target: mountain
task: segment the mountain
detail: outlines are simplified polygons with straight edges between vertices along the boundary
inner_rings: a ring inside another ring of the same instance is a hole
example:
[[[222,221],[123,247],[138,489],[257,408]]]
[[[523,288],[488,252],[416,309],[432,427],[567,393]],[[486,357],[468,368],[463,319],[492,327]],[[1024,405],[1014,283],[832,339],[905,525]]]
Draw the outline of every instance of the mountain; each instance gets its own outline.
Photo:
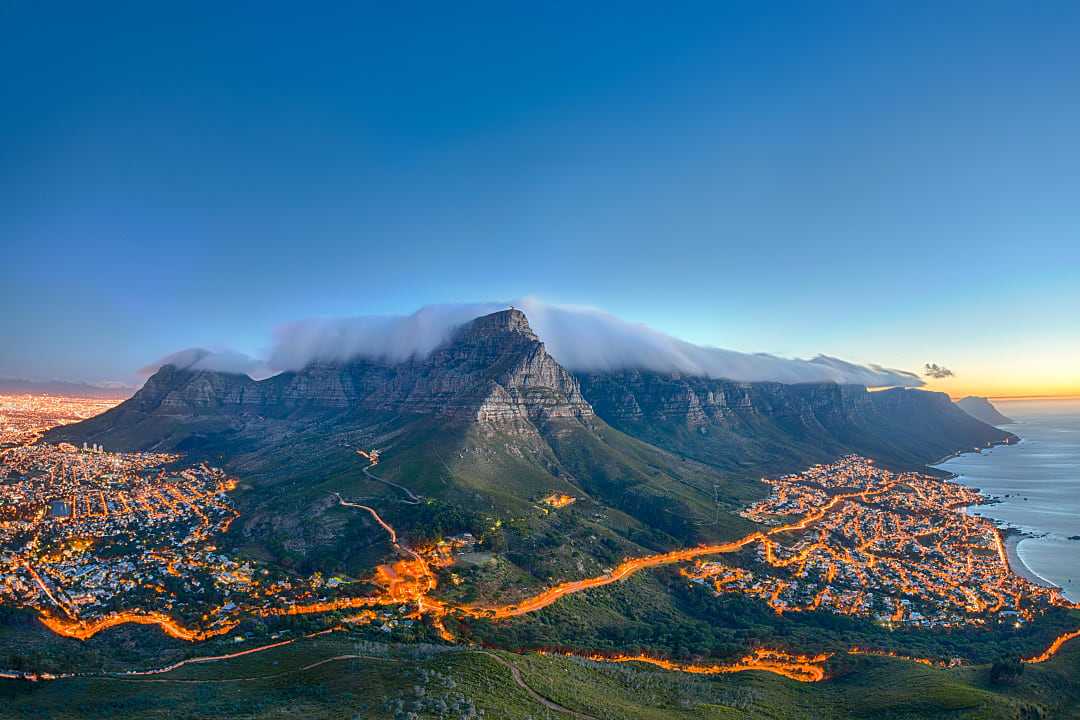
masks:
[[[474,319],[428,357],[393,363],[367,359],[314,365],[259,381],[241,375],[164,366],[132,398],[92,420],[51,430],[47,440],[102,443],[107,449],[183,451],[189,458],[219,463],[245,480],[236,498],[244,513],[238,525],[246,543],[254,543],[276,558],[296,555],[295,562],[347,559],[362,545],[333,510],[332,493],[387,496],[386,513],[398,528],[414,534],[467,529],[477,535],[502,536],[520,563],[543,577],[555,571],[542,563],[566,563],[585,546],[599,568],[643,547],[662,548],[744,533],[749,524],[733,512],[762,493],[758,484],[739,483],[704,464],[681,458],[611,428],[584,398],[578,380],[549,355],[522,312],[511,309]],[[500,527],[499,521],[534,514],[540,500],[553,492],[577,497],[572,528],[564,525],[567,514],[546,516],[528,528]],[[417,505],[403,503],[399,492],[366,476],[355,449],[383,449],[377,475],[431,501]],[[542,549],[534,544],[550,536]]]
[[[450,342],[427,357],[394,364],[363,360],[340,364],[312,364],[298,372],[286,372],[257,382],[246,375],[162,366],[129,401],[91,420],[62,432],[119,446],[143,449],[174,449],[204,431],[240,430],[251,422],[266,418],[299,420],[326,414],[391,413],[398,415],[432,415],[490,425],[519,425],[567,417],[588,420],[594,413],[582,396],[577,380],[547,353],[520,311],[512,310],[481,317],[464,326]]]
[[[132,396],[134,388],[122,384],[94,385],[85,383],[61,381],[35,381],[12,378],[0,378],[0,393],[19,394],[51,395],[82,398],[109,399],[122,399]]]
[[[374,498],[400,531],[416,536],[467,530],[504,550],[520,573],[511,580],[522,585],[552,576],[569,577],[610,565],[625,555],[730,537],[748,530],[736,511],[762,494],[761,474],[794,470],[850,452],[860,452],[897,465],[916,467],[954,452],[1008,439],[1009,435],[969,417],[940,394],[902,390],[868,393],[861,385],[744,383],[635,371],[573,375],[553,359],[519,310],[508,310],[473,319],[427,357],[398,362],[362,359],[341,363],[319,363],[259,381],[241,375],[165,365],[133,397],[96,418],[50,431],[47,440],[100,443],[108,449],[174,450],[224,466],[243,480],[236,497],[243,513],[234,542],[285,563],[346,572],[370,562],[371,528],[336,511],[333,493]],[[570,512],[536,513],[540,500],[554,492],[578,499]],[[377,478],[366,475],[356,449],[383,449]],[[425,499],[418,504],[403,497],[394,483]]]
[[[995,426],[1013,423],[1013,420],[1000,413],[994,405],[986,397],[968,396],[954,402],[957,406],[973,417],[985,423]]]
[[[899,388],[870,392],[861,386],[820,383],[803,384],[749,383],[632,370],[580,375],[583,392],[601,418],[624,432],[668,450],[726,470],[752,472],[781,472],[853,452],[874,457],[898,467],[922,466],[957,451],[1008,441],[1016,438],[967,415],[941,393]]]

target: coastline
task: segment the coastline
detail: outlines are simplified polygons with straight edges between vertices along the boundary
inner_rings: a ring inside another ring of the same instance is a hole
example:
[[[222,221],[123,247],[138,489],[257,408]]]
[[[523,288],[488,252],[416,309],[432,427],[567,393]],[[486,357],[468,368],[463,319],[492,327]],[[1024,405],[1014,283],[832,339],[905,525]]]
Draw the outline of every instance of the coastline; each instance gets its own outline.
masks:
[[[1023,578],[1034,585],[1051,589],[1062,589],[1057,585],[1052,583],[1036,573],[1024,563],[1018,551],[1018,547],[1022,541],[1029,538],[1030,536],[1011,528],[1003,530],[1006,555],[1010,571],[1014,574]]]
[[[1018,548],[1021,542],[1031,536],[1014,527],[1007,525],[999,528],[1005,548],[1006,557],[1010,572],[1039,587],[1061,590],[1059,586],[1043,578],[1026,565],[1020,555]],[[933,469],[946,474],[945,481],[956,481],[960,478],[960,474],[937,467],[954,458],[971,453],[982,453],[982,448],[958,451],[950,454],[930,465]],[[964,512],[973,512],[975,508],[995,502],[996,498],[988,495],[979,488],[978,492],[985,498],[985,502],[964,508]],[[1014,445],[1022,442],[1023,438],[1014,433],[1010,433],[1017,439],[1013,442],[1006,441],[996,442],[988,446],[991,448],[1003,445]]]
[[[928,464],[927,462],[927,467],[944,472],[953,477],[958,475],[949,471],[940,470],[937,466],[943,464],[952,459],[968,454],[981,454],[983,450],[987,450],[1002,446],[1009,446],[1016,445],[1022,442],[1023,438],[1010,431],[999,427],[998,429],[1010,434],[1016,440],[1012,441],[1007,439],[990,443],[985,448],[973,448],[956,451]],[[1015,425],[1018,423],[1014,422],[1009,425]]]

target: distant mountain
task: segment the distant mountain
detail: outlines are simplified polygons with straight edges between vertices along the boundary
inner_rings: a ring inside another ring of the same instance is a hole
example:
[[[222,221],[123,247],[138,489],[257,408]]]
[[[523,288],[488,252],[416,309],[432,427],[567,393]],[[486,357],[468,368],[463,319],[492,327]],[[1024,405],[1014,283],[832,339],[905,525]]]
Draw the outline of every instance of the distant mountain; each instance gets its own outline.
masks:
[[[10,378],[0,378],[0,393],[17,394],[33,394],[88,398],[111,399],[120,399],[130,397],[136,389],[125,385],[104,386],[62,381],[34,381]]]
[[[986,397],[971,396],[967,396],[955,402],[956,405],[973,417],[985,423],[995,426],[1012,423],[1015,421],[1000,413],[992,403]]]
[[[237,499],[245,513],[237,524],[244,544],[289,562],[349,571],[349,559],[367,547],[358,525],[346,525],[333,510],[332,494],[387,495],[381,504],[398,527],[414,535],[463,528],[488,537],[498,527],[514,563],[536,577],[575,575],[586,561],[599,568],[641,549],[673,547],[743,533],[750,524],[734,512],[763,493],[762,474],[794,470],[856,451],[892,464],[915,468],[957,451],[1002,441],[1012,436],[969,417],[940,394],[900,390],[869,393],[861,385],[742,383],[633,371],[574,376],[553,359],[519,310],[506,310],[474,319],[428,356],[400,362],[365,360],[318,364],[258,381],[244,375],[164,366],[130,399],[96,418],[50,431],[47,440],[102,443],[107,449],[177,450],[224,465],[244,480]],[[539,499],[554,492],[577,497],[572,513],[551,513],[527,528],[496,522],[530,515]],[[427,499],[413,506],[396,491],[365,476],[355,449],[384,449],[378,476]]]

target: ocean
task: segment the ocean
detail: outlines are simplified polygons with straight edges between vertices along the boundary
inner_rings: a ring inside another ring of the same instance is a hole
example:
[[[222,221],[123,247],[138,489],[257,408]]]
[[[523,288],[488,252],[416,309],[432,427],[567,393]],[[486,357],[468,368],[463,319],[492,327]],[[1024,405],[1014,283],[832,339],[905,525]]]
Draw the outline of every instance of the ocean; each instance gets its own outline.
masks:
[[[993,402],[999,411],[1016,422],[1001,427],[1021,437],[1021,443],[957,456],[936,467],[958,474],[958,481],[999,498],[1000,502],[968,509],[1001,524],[1017,528],[1033,536],[1022,540],[1016,550],[1025,565],[1038,576],[1063,589],[1070,600],[1080,601],[1080,540],[1069,540],[1080,535],[1080,399],[1062,400],[1014,400]]]

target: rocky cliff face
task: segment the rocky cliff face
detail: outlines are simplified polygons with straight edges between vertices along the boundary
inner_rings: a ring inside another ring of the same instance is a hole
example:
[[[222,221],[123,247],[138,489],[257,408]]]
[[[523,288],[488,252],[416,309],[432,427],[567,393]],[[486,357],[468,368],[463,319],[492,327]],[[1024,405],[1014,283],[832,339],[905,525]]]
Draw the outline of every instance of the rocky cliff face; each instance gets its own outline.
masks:
[[[626,423],[641,422],[679,425],[691,429],[734,425],[740,417],[753,416],[788,417],[821,423],[866,412],[872,408],[871,396],[863,387],[822,383],[789,385],[765,382],[747,383],[634,370],[616,372],[583,374],[579,377],[585,394],[600,415],[610,422]]]
[[[56,430],[50,438],[96,441],[131,447],[171,447],[186,442],[186,437],[244,437],[256,442],[268,432],[280,439],[314,418],[331,419],[329,427],[339,427],[368,417],[433,418],[495,430],[524,432],[533,438],[555,419],[589,427],[595,415],[626,434],[681,455],[724,468],[795,468],[853,451],[913,466],[956,452],[1013,437],[967,415],[940,393],[900,390],[869,393],[861,385],[746,383],[633,370],[573,376],[550,356],[521,311],[509,310],[474,319],[428,357],[394,364],[361,358],[350,362],[316,364],[257,382],[246,376],[163,366],[133,398],[91,421]]]
[[[966,415],[941,393],[899,389],[871,392],[860,386],[819,383],[808,384],[746,383],[641,371],[581,374],[582,392],[600,417],[618,429],[664,448],[721,466],[738,467],[746,462],[768,465],[775,459],[778,466],[823,460],[844,452],[858,452],[887,459],[899,464],[918,464],[932,461],[950,453],[1010,440],[1014,437]]]
[[[197,414],[201,412],[213,412],[222,407],[258,406],[261,402],[261,393],[256,382],[246,376],[209,371],[180,369],[172,365],[166,365],[148,379],[142,388],[130,399],[122,404],[139,411],[178,415]]]
[[[585,418],[593,415],[592,407],[584,400],[577,380],[550,356],[521,311],[508,310],[479,318],[462,327],[448,343],[437,349],[425,360],[392,366],[380,366],[369,363],[354,363],[346,371],[363,377],[366,392],[357,398],[358,405],[368,409],[452,416],[487,423],[549,420],[555,418]]]
[[[490,424],[545,421],[557,418],[589,418],[594,413],[583,397],[577,380],[550,356],[521,311],[509,310],[481,317],[462,327],[455,336],[425,359],[393,364],[361,359],[346,363],[315,363],[298,372],[286,372],[259,382],[242,375],[164,366],[131,399],[102,416],[101,420],[137,419],[147,415],[194,418],[217,415],[283,417],[300,413],[321,413],[375,411],[423,415],[438,415]]]

